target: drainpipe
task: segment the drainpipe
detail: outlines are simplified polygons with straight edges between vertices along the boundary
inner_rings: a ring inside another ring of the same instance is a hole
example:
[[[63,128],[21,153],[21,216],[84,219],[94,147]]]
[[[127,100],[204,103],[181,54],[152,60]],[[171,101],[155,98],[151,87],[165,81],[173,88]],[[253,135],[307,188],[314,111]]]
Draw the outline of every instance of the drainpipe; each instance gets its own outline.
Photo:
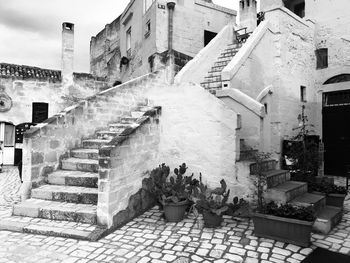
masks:
[[[167,4],[168,10],[169,8],[168,27],[168,62],[169,74],[169,78],[170,84],[173,84],[174,82],[175,69],[174,66],[174,60],[173,41],[173,23],[174,9],[176,4],[175,1],[169,1]]]

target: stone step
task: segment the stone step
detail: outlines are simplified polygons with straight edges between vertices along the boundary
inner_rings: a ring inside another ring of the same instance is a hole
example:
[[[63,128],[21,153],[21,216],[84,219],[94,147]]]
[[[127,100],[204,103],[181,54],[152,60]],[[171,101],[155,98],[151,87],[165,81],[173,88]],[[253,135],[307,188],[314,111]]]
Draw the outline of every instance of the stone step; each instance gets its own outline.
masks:
[[[214,90],[218,90],[222,89],[222,83],[201,83],[201,87],[202,86],[206,89]]]
[[[267,202],[273,201],[277,203],[286,203],[290,201],[298,196],[303,194],[307,192],[307,183],[302,182],[288,181],[275,187],[269,189],[264,193],[264,197]]]
[[[114,132],[120,133],[123,132],[126,128],[131,127],[135,124],[133,123],[123,123],[117,122],[119,123],[111,123],[108,125],[109,129],[109,131]]]
[[[278,186],[278,185],[290,180],[290,172],[286,170],[272,170],[263,173],[266,177],[267,188],[270,188]]]
[[[91,149],[82,148],[78,149],[75,149],[70,152],[71,157],[75,158],[84,159],[91,159],[98,160],[98,149]]]
[[[343,213],[341,208],[337,207],[330,206],[326,206],[320,210],[317,214],[316,217],[317,217],[313,225],[313,231],[318,233],[327,234],[341,221]]]
[[[211,66],[211,71],[221,71],[227,66],[213,66],[212,68]]]
[[[214,66],[222,66],[226,67],[230,61],[231,60],[226,60],[222,61],[218,61],[214,63]]]
[[[229,60],[231,61],[235,55],[237,53],[230,52],[226,52],[228,53],[222,53],[218,58],[218,60]]]
[[[60,220],[76,222],[91,224],[97,224],[97,206],[89,204],[77,204],[62,202],[57,202],[48,200],[34,199],[29,199],[17,204],[15,204],[13,208],[13,215],[18,216],[22,216],[55,220]]]
[[[145,112],[141,111],[131,111],[131,117],[134,118],[139,118],[143,116]]]
[[[48,219],[35,218],[20,216],[11,216],[9,217],[3,218],[0,221],[0,230],[17,232],[59,237],[66,238],[70,238],[82,240],[95,241],[102,237],[107,230],[106,228],[101,226],[90,224],[76,222],[64,221],[55,221]]]
[[[98,173],[85,172],[77,171],[58,170],[48,175],[48,183],[52,185],[59,185],[78,186],[94,188],[97,188],[98,180]]]
[[[222,70],[211,70],[207,72],[209,73],[207,74],[221,74]]]
[[[112,140],[112,139],[120,134],[124,129],[121,129],[112,131],[108,130],[100,131],[96,132],[96,135],[98,139],[108,140]]]
[[[324,208],[326,204],[326,200],[325,196],[316,194],[309,193],[305,193],[302,195],[298,196],[292,200],[291,199],[290,204],[298,206],[301,206],[306,207],[311,206],[313,207],[315,212],[317,212]]]
[[[32,198],[46,200],[74,203],[89,204],[97,204],[98,194],[98,188],[91,188],[72,186],[50,185],[44,185],[39,187],[32,190]]]
[[[110,140],[98,139],[87,139],[82,141],[83,147],[83,148],[94,149],[98,149],[107,144],[111,141]]]
[[[121,117],[120,123],[123,124],[130,124],[134,123],[139,119],[136,117],[123,117],[122,119]]]
[[[277,161],[273,159],[268,159],[270,160],[266,160],[261,163],[261,168],[263,172],[267,172],[269,171],[276,170],[277,162]],[[256,173],[258,168],[256,163],[252,163],[251,165],[250,163],[250,174],[252,175]]]
[[[66,159],[64,159],[61,161],[63,170],[72,170],[88,172],[98,172],[99,167],[98,160],[90,159],[70,158]]]

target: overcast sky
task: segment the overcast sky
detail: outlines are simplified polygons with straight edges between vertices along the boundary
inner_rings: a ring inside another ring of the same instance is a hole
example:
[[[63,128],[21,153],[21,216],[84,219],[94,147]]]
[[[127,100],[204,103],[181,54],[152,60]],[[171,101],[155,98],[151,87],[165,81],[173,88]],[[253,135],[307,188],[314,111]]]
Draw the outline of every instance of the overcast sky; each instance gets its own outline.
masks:
[[[129,0],[0,0],[0,62],[36,66],[51,69],[60,69],[61,43],[61,25],[64,21],[75,23],[75,72],[89,72],[89,45],[91,36],[96,34],[104,28],[105,24],[112,22],[125,8]],[[233,9],[237,10],[238,0],[213,0],[214,3]]]

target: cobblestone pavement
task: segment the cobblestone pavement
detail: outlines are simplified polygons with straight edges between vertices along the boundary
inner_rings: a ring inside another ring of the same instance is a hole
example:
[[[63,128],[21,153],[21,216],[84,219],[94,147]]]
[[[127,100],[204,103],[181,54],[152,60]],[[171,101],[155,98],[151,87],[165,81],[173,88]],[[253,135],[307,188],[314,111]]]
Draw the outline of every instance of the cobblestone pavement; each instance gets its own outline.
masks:
[[[10,206],[15,202],[21,201],[20,200],[19,190],[21,185],[20,181],[18,168],[14,166],[5,166],[4,165],[3,170],[0,174],[0,205],[3,206]]]
[[[241,262],[252,263],[259,262],[263,263],[272,262],[278,263],[288,262],[292,263],[300,262],[317,246],[350,255],[350,198],[348,197],[345,204],[343,220],[328,236],[312,234],[312,246],[308,249],[268,239],[258,238],[253,235],[253,225],[251,220],[237,220],[226,217],[221,227],[216,229],[203,228],[203,222],[200,218],[197,224],[192,216],[179,223],[165,223],[161,216],[161,212],[155,207],[113,233],[96,242],[81,241],[70,239],[0,231],[0,262],[19,262],[23,263],[32,262],[42,263],[69,262],[152,262],[156,263],[167,262],[183,263],[188,262],[214,262],[218,263]],[[0,218],[7,215],[11,212],[9,207],[2,206],[0,210]]]

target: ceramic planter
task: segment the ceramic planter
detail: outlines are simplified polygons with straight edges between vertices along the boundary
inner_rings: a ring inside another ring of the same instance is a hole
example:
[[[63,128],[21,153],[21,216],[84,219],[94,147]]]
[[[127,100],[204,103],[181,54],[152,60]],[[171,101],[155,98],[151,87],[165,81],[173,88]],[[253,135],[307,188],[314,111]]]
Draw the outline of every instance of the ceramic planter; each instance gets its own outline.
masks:
[[[344,203],[344,200],[346,196],[345,194],[330,194],[326,196],[326,205],[338,207],[342,208]]]
[[[204,224],[205,227],[213,228],[218,227],[220,226],[223,220],[222,216],[220,216],[216,214],[206,210],[203,210],[203,214]]]
[[[185,201],[184,201],[177,203],[169,203],[165,204],[163,208],[166,221],[171,222],[179,222],[183,220],[185,213],[189,203],[188,202],[186,199]]]
[[[295,219],[286,218],[263,214],[255,213],[253,216],[254,228],[254,232],[256,236],[261,237],[268,238],[301,246],[308,247],[310,244],[311,233],[313,222],[304,221]]]

